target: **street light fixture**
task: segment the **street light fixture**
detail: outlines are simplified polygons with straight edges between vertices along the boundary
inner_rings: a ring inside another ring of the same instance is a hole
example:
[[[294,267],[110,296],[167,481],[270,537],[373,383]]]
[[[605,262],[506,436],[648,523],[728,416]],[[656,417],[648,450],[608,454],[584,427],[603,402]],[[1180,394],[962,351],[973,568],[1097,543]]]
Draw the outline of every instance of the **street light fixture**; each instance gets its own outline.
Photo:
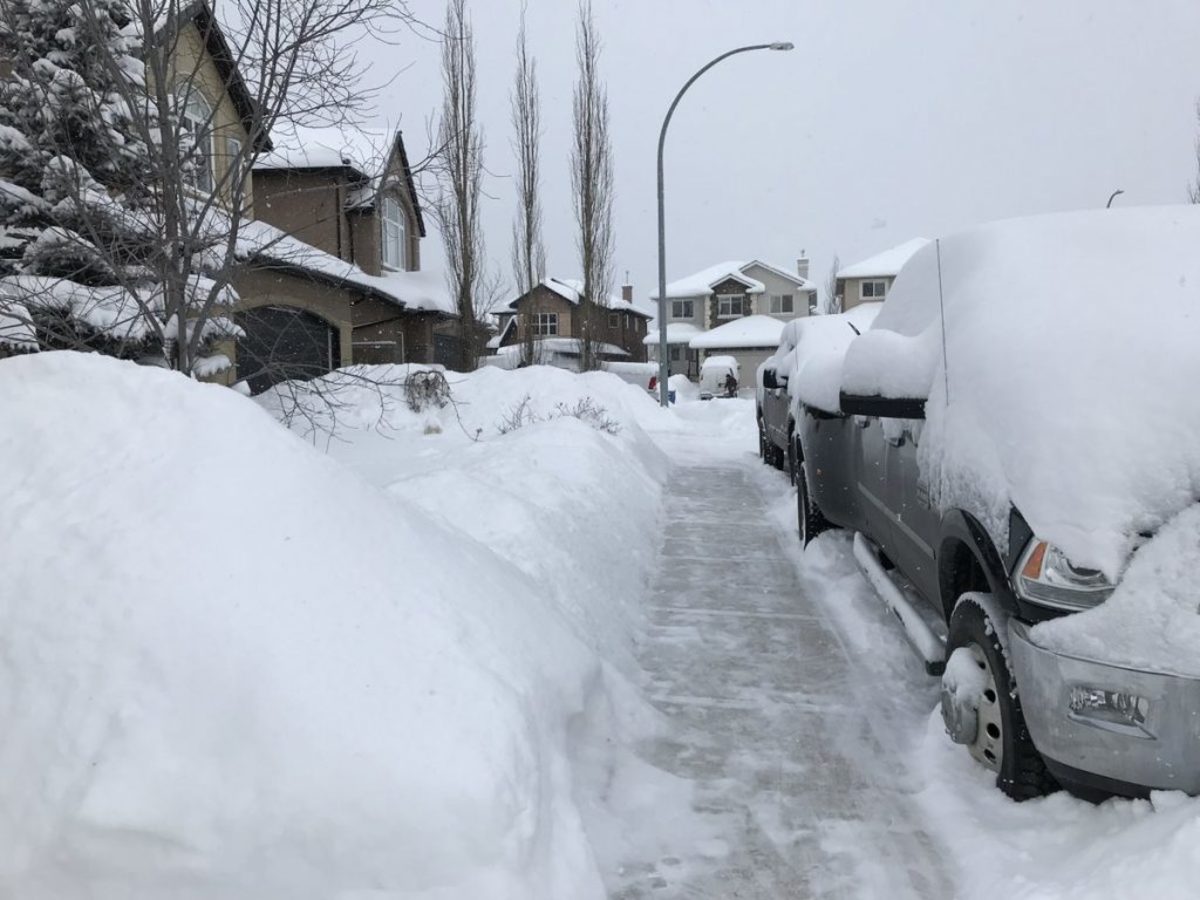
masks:
[[[774,42],[765,44],[745,46],[728,51],[718,56],[705,65],[689,78],[672,101],[663,122],[658,142],[657,161],[658,258],[659,293],[658,300],[659,342],[659,379],[660,403],[665,408],[668,404],[669,356],[667,338],[667,309],[665,263],[665,233],[663,156],[666,133],[673,114],[682,97],[695,81],[715,65],[730,57],[741,53],[760,50],[790,51],[795,48],[792,42]]]

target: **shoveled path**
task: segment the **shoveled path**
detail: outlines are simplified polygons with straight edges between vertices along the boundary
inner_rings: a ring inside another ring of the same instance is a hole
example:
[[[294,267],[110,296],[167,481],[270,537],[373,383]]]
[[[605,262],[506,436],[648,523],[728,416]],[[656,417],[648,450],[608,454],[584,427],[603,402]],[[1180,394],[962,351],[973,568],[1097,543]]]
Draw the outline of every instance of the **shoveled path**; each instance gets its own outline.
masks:
[[[666,858],[631,861],[622,871],[612,897],[761,898],[847,897],[932,898],[953,895],[937,851],[923,831],[919,812],[902,787],[901,756],[890,737],[893,697],[911,686],[928,703],[929,685],[911,674],[912,685],[876,683],[820,603],[806,593],[797,566],[796,537],[768,514],[767,496],[787,490],[786,482],[744,452],[677,464],[668,485],[659,565],[651,589],[648,631],[639,650],[651,700],[668,718],[668,733],[640,750],[647,762],[695,783],[693,813],[708,837],[682,846]]]

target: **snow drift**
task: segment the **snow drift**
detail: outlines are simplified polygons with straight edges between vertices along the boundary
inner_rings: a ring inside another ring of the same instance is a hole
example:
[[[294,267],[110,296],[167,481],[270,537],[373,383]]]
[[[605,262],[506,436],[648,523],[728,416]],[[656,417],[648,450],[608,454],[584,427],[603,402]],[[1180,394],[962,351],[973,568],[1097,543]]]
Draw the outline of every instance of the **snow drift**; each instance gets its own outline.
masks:
[[[522,564],[504,558],[400,493],[399,503],[283,430],[255,403],[221,387],[198,384],[171,373],[67,352],[0,361],[0,488],[8,513],[0,523],[0,666],[6,739],[0,744],[0,885],[9,897],[340,897],[599,898],[603,893],[573,800],[568,758],[569,722],[587,711],[606,676],[598,657],[581,637],[585,629]],[[607,477],[615,440],[577,422],[536,429],[592,451],[578,456],[587,478]]]

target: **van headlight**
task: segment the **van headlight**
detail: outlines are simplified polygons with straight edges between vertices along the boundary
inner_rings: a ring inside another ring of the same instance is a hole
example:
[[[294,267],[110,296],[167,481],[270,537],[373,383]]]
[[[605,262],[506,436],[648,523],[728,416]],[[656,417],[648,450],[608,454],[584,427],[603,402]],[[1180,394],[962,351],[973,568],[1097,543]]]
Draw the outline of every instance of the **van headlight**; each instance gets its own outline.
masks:
[[[1095,607],[1111,596],[1114,586],[1100,571],[1074,565],[1062,551],[1048,542],[1034,539],[1029,544],[1017,566],[1016,589],[1023,598],[1042,605],[1072,611]]]

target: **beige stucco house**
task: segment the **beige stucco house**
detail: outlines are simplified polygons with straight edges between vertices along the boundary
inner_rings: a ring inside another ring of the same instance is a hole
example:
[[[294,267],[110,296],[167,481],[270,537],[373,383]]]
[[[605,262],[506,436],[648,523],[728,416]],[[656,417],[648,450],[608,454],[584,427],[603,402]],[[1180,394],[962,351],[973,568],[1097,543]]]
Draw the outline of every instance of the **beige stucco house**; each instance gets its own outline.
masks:
[[[723,262],[669,283],[666,290],[668,343],[670,356],[670,373],[696,378],[703,360],[712,355],[731,355],[738,359],[742,372],[754,371],[760,359],[774,352],[784,323],[798,317],[807,316],[815,304],[816,286],[808,280],[808,260],[801,256],[794,273],[760,260]],[[656,321],[644,340],[648,347],[651,359],[658,360],[659,335]]]
[[[930,241],[924,238],[915,238],[860,262],[840,269],[836,274],[836,290],[841,310],[846,311],[863,302],[880,302],[885,299],[897,275],[910,258]]]

